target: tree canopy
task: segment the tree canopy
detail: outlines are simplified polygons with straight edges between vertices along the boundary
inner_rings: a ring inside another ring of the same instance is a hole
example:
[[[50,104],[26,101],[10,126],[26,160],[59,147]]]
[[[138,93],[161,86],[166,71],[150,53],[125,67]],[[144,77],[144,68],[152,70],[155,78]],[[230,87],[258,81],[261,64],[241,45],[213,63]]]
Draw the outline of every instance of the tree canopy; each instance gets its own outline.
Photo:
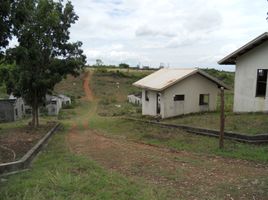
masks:
[[[13,92],[15,96],[22,96],[33,109],[33,125],[38,124],[38,107],[44,103],[46,94],[52,91],[56,83],[60,82],[67,74],[78,75],[81,70],[84,66],[86,59],[81,48],[83,42],[70,42],[70,28],[78,19],[78,18],[70,1],[65,4],[61,1],[56,2],[52,0],[21,0],[16,4],[17,11],[22,13],[27,16],[14,33],[18,40],[19,45],[6,51],[6,59],[9,63],[13,63],[5,73],[13,73],[4,81],[10,83],[6,85],[9,92]]]

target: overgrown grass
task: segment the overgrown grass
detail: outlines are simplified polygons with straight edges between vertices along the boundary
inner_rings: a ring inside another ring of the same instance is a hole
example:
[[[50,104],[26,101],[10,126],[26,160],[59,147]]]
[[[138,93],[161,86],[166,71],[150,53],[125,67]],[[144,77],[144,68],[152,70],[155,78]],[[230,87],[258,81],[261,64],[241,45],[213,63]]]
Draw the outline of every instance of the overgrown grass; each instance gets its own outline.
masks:
[[[93,199],[97,200],[124,199],[163,199],[167,195],[161,189],[157,189],[145,183],[141,180],[132,180],[116,173],[106,171],[90,160],[86,158],[71,154],[64,143],[65,131],[61,132],[58,132],[50,142],[47,149],[40,155],[38,159],[34,162],[32,170],[15,176],[10,177],[7,183],[0,183],[0,199],[7,200],[16,199],[25,200],[60,199],[64,200],[81,199]]]
[[[91,80],[91,84],[93,91],[99,102],[98,110],[97,111],[100,115],[105,116],[120,116],[129,114],[136,113],[137,107],[127,103],[127,94],[139,93],[140,89],[132,86],[133,83],[138,80],[147,75],[149,75],[147,71],[143,72],[135,71],[128,72],[124,72],[120,70],[114,70],[100,69],[95,71]]]
[[[226,131],[230,131],[237,132],[245,134],[250,134],[252,135],[268,133],[268,118],[267,114],[259,113],[237,114],[235,114],[231,112],[227,112],[226,114],[225,123],[225,129]],[[209,113],[193,114],[164,120],[164,122],[175,124],[180,124],[187,125],[204,128],[219,130],[220,124],[220,116],[218,112],[212,112],[214,113]]]
[[[72,98],[72,100],[78,99],[83,96],[84,96],[84,93],[82,85],[83,85],[83,79],[84,73],[81,73],[81,75],[77,77],[75,77],[68,75],[65,79],[55,86],[54,91],[58,94],[64,94]]]
[[[268,145],[254,145],[246,144],[228,140],[225,140],[225,146],[224,150],[219,150],[218,138],[212,138],[203,136],[199,136],[188,133],[182,130],[151,125],[144,123],[137,122],[116,118],[101,118],[97,117],[89,119],[89,124],[91,128],[96,129],[105,133],[105,134],[148,143],[170,148],[173,148],[180,151],[186,151],[206,155],[217,155],[232,158],[236,158],[248,160],[268,163]]]

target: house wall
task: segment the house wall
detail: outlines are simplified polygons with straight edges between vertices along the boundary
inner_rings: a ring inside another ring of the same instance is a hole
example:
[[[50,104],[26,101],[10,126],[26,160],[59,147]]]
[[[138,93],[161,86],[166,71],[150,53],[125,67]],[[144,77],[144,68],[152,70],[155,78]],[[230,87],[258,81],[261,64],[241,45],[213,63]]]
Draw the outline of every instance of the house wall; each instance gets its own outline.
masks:
[[[22,98],[18,98],[14,106],[14,120],[18,120],[22,118],[23,118],[23,117],[25,114],[25,106],[24,102]],[[19,115],[16,115],[16,108],[17,110],[17,114]]]
[[[142,92],[142,115],[149,115],[153,116],[157,115],[156,106],[156,102],[157,102],[156,98],[157,92],[148,90],[147,89],[148,93],[149,101],[146,101],[145,96],[145,91],[147,90],[143,89]]]
[[[0,122],[7,122],[16,120],[14,118],[15,113],[14,115],[14,108],[12,103],[6,102],[0,102]]]
[[[237,59],[235,79],[234,98],[234,106],[233,108],[234,112],[268,112],[268,86],[267,88],[266,97],[256,97],[257,75],[257,69],[268,69],[268,62],[267,58],[268,52],[268,41],[250,51]]]
[[[128,95],[127,98],[128,98],[128,102],[134,104],[138,105],[142,105],[141,98],[138,97],[134,95]]]
[[[14,104],[10,102],[4,101],[0,102],[0,121],[6,121],[4,122],[15,121],[21,119],[25,114],[25,109],[24,102],[22,98],[18,98],[15,102]],[[17,113],[16,111],[17,109]]]
[[[204,111],[212,111],[216,109],[217,99],[217,95],[219,91],[218,86],[206,78],[198,74],[195,74],[176,84],[168,88],[162,92],[161,97],[161,117],[164,118],[176,116],[178,115],[192,113]],[[199,98],[200,94],[209,94],[209,104],[207,107],[206,105],[200,106],[199,103]],[[174,95],[185,95],[184,101],[174,101]]]

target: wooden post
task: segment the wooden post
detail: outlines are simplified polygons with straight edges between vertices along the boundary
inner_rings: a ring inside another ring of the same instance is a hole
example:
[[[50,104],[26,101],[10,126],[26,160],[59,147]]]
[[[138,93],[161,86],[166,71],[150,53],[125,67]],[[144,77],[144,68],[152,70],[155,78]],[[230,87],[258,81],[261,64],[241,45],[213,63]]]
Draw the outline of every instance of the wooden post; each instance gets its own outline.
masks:
[[[224,105],[224,87],[222,87],[220,88],[221,94],[221,99],[220,114],[220,128],[219,143],[219,148],[222,149],[224,148],[224,134],[225,120]]]

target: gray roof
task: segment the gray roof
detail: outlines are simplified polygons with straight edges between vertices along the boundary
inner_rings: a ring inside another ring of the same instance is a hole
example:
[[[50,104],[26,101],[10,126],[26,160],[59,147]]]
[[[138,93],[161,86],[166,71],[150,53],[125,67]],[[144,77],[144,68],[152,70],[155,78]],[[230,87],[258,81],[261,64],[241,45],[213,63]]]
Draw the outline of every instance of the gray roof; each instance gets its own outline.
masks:
[[[225,89],[229,89],[229,87],[221,81],[216,78],[197,68],[190,68],[186,69],[161,69],[153,73],[134,83],[133,85],[137,87],[156,91],[161,91],[185,79],[190,76],[195,74],[199,74],[203,76],[214,83],[219,87],[224,87]]]
[[[218,60],[218,64],[225,65],[231,65],[236,64],[237,58],[248,52],[258,46],[262,44],[268,40],[268,32],[265,32],[256,38],[246,44],[232,53],[228,55],[219,61]]]

